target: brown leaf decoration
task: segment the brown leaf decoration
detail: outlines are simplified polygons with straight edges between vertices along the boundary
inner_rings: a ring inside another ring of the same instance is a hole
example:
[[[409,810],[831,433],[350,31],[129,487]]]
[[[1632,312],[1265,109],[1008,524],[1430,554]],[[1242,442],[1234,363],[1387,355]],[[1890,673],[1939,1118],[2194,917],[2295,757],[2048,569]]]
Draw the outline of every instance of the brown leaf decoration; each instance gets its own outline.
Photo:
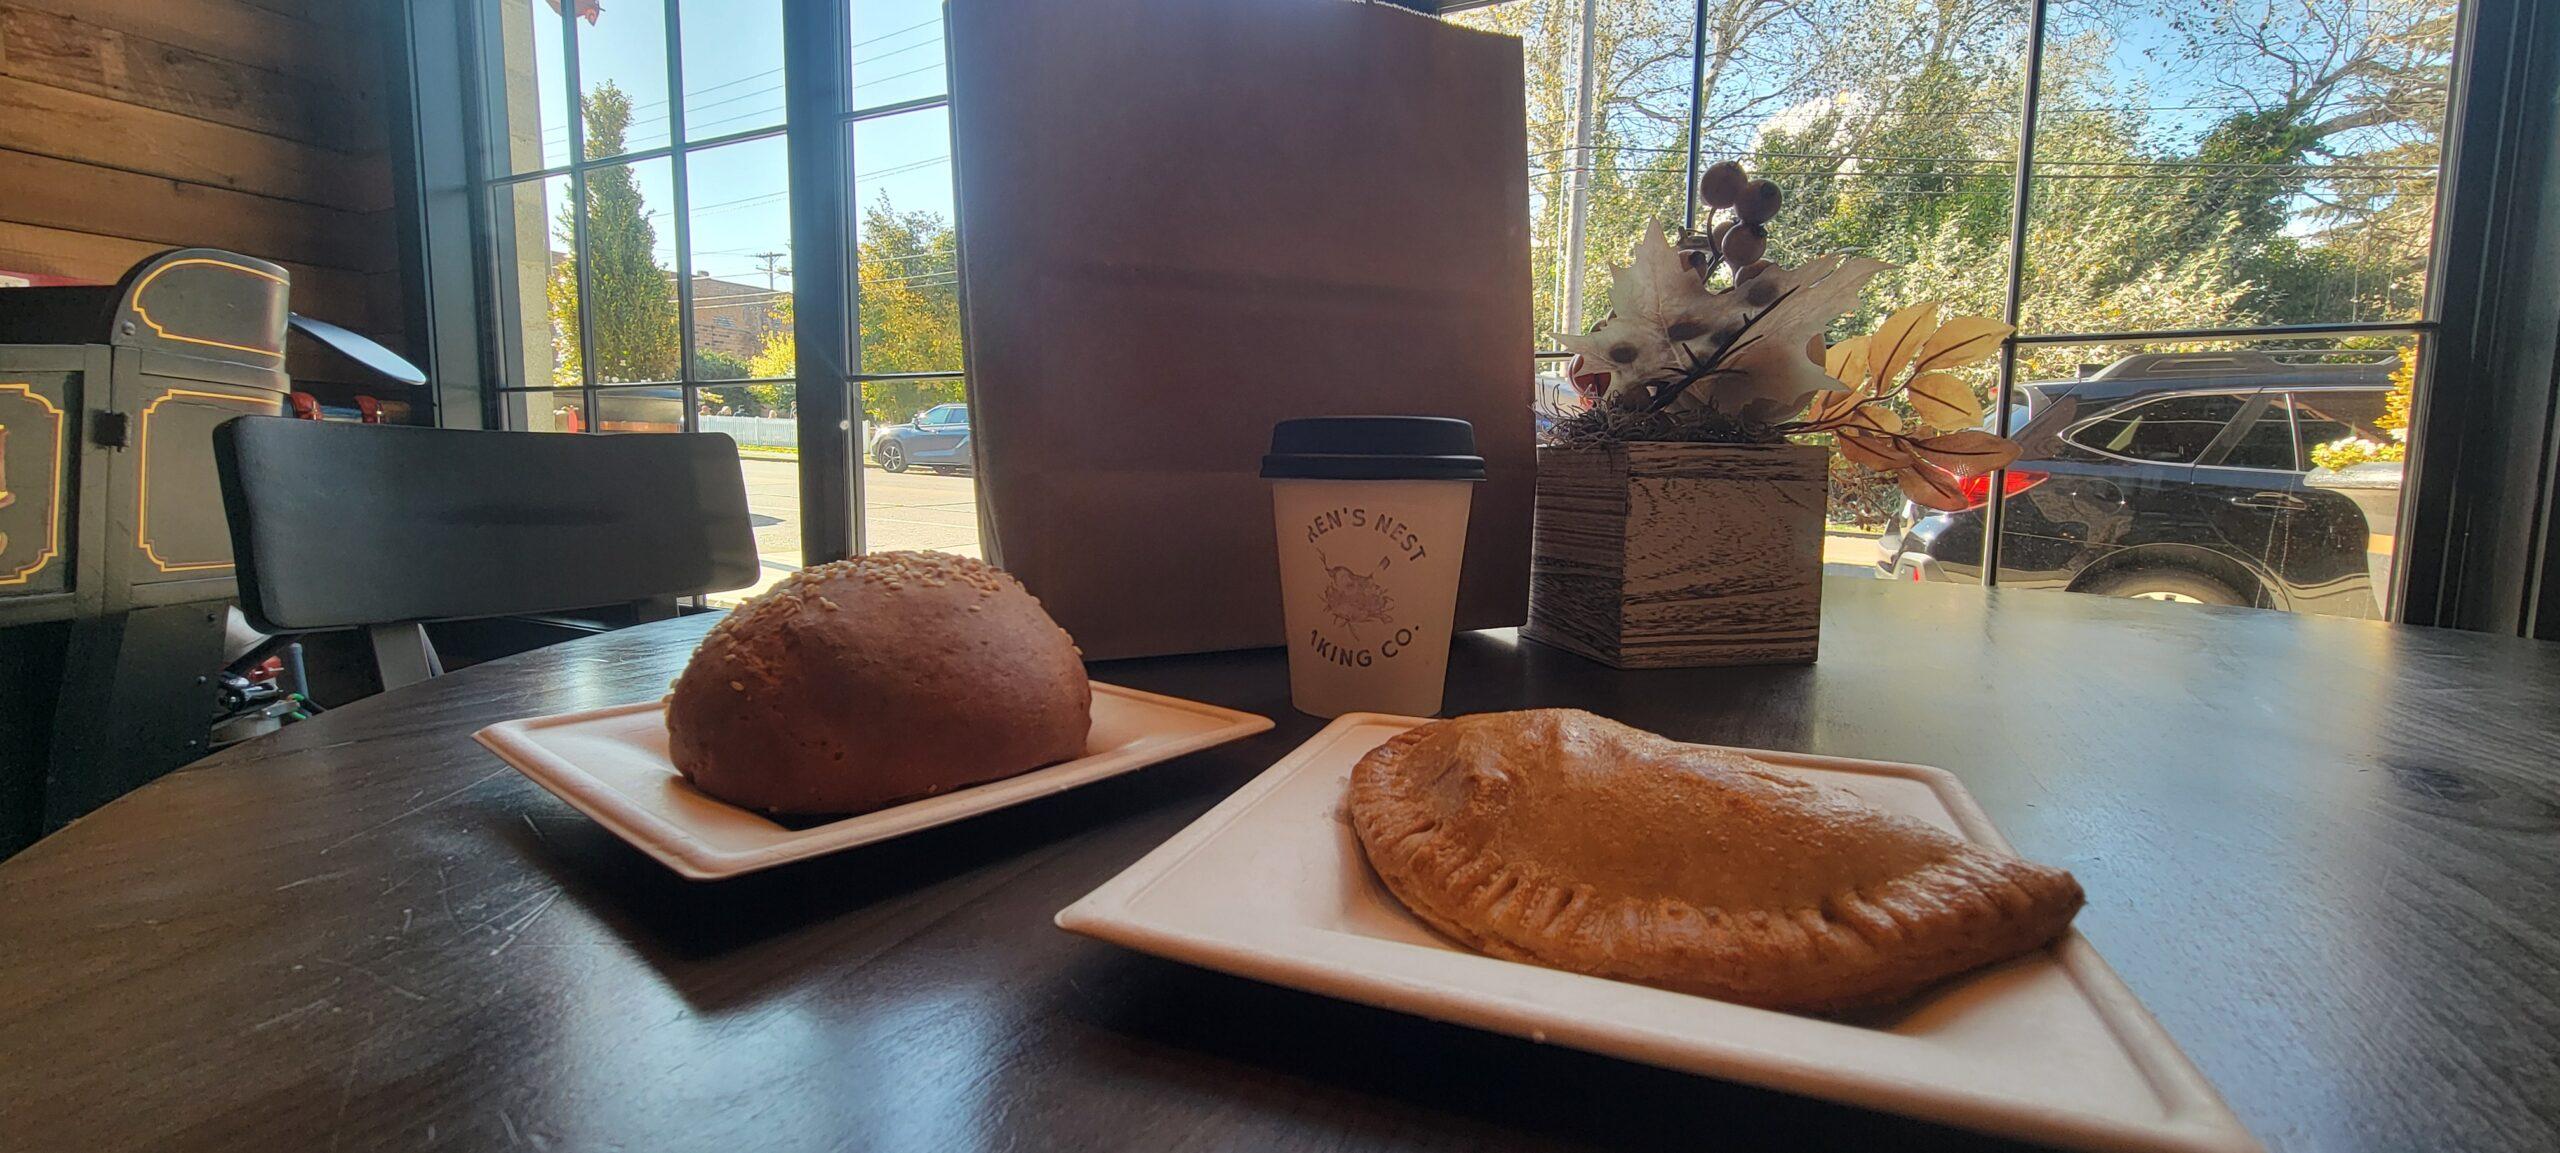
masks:
[[[1939,468],[1924,461],[1915,461],[1896,473],[1899,486],[1905,495],[1918,504],[1943,511],[1956,512],[1970,507],[1954,476]]]
[[[1843,457],[1861,466],[1877,472],[1895,472],[1918,462],[1897,440],[1890,437],[1870,435],[1852,427],[1836,430],[1835,444]]]
[[[1824,430],[1849,413],[1859,400],[1859,393],[1849,389],[1819,391],[1813,396],[1803,419],[1816,431]]]
[[[1888,317],[1871,336],[1867,349],[1873,386],[1870,390],[1875,396],[1887,393],[1903,368],[1913,357],[1926,338],[1935,328],[1935,319],[1939,309],[1939,302],[1929,301],[1900,310]]]
[[[1855,409],[1845,423],[1853,427],[1859,427],[1887,434],[1898,434],[1904,432],[1904,423],[1896,413],[1880,404],[1868,404]]]
[[[1981,361],[1996,353],[2013,328],[1999,321],[1979,317],[1959,316],[1947,320],[1921,346],[1914,368],[1915,373],[1942,372]]]
[[[1868,368],[1867,351],[1869,337],[1861,336],[1844,340],[1829,347],[1823,361],[1826,374],[1854,390],[1864,382]]]
[[[1960,477],[1984,474],[2007,466],[2018,458],[2020,450],[2016,444],[1987,432],[1976,429],[1952,432],[1910,442],[1911,449],[1922,459]]]
[[[1983,412],[1969,384],[1955,374],[1944,372],[1919,372],[1909,381],[1907,397],[1922,424],[1942,428],[1965,428],[1980,424]]]

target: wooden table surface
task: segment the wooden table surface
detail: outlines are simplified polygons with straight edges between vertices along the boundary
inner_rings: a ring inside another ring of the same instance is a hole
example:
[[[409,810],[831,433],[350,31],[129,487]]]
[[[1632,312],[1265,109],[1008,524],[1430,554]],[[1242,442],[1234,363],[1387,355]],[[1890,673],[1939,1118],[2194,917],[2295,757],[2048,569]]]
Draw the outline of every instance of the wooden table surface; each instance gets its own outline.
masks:
[[[645,699],[661,692],[709,621],[696,617],[615,633],[483,666],[341,709],[157,782],[0,865],[0,1149],[1046,1149],[1983,1148],[1971,1135],[1371,1010],[1163,962],[1055,930],[1049,920],[1321,727],[1289,709],[1278,651],[1112,663],[1097,678],[1272,714],[1277,732],[951,827],[725,884],[683,882],[495,760],[469,734],[496,720]],[[1823,662],[1810,668],[1618,673],[1497,633],[1462,638],[1453,657],[1452,711],[1573,704],[1685,739],[1936,764],[1960,775],[2024,854],[2074,869],[2091,896],[2078,924],[2268,1145],[2281,1149],[2560,1149],[2560,646],[2275,613],[1853,580],[1830,583]]]

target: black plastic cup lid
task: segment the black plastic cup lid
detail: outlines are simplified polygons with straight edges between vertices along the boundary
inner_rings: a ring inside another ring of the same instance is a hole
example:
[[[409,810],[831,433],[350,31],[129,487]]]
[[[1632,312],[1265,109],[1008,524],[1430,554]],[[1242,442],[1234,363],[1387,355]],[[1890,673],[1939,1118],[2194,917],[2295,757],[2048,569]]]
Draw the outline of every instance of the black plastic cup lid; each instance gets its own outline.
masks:
[[[1269,453],[1263,458],[1262,477],[1275,479],[1414,480],[1482,481],[1486,476],[1483,458],[1477,454],[1471,423],[1455,418],[1406,416],[1336,416],[1284,420],[1273,427]]]

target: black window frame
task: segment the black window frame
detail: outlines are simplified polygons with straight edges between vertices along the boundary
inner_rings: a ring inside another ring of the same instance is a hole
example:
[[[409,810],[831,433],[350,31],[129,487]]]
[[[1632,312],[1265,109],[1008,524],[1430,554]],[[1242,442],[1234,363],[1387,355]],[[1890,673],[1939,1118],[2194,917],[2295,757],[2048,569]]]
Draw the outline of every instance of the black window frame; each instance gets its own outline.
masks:
[[[2560,495],[2560,440],[2554,398],[2560,391],[2560,223],[2540,219],[2560,183],[2560,151],[2545,147],[2560,119],[2546,96],[2560,85],[2560,13],[2528,0],[2466,0],[2459,10],[2428,287],[2420,318],[2412,322],[2018,335],[1998,358],[2000,393],[2015,392],[2018,348],[2039,345],[2412,334],[2419,345],[2401,544],[2385,614],[2396,620],[2560,637],[2560,533],[2551,530]],[[481,105],[477,0],[397,0],[368,10],[386,22],[395,58],[395,194],[412,329],[431,375],[433,418],[453,427],[496,423],[497,343],[479,270],[482,164],[470,135]],[[903,107],[850,108],[848,5],[841,0],[784,0],[798,334],[805,554],[817,562],[860,548],[860,471],[852,440],[859,335],[852,324],[850,148],[841,127],[864,117],[951,103],[951,92]],[[2004,317],[2017,318],[2049,0],[2032,0]],[[1987,532],[1983,582],[1996,583],[1999,532]],[[1692,102],[1686,170],[1698,170],[1698,110]],[[1408,5],[1447,13],[1486,5],[1477,0]],[[2014,404],[1994,405],[1994,431],[2011,432]],[[1998,521],[2006,494],[1995,480],[1986,516]],[[878,379],[965,379],[954,372],[885,375]],[[680,38],[669,49],[680,69]]]

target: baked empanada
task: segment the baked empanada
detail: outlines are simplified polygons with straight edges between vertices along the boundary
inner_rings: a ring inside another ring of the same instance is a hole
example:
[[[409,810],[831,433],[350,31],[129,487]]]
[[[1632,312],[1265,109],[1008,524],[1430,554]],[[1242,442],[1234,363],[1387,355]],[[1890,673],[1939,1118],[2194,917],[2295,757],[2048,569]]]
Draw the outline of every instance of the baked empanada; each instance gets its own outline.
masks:
[[[1398,900],[1441,933],[1494,956],[1775,1009],[1833,1012],[1895,1002],[1941,979],[2040,947],[2064,931],[2084,897],[2070,873],[1992,851],[1738,754],[1673,741],[1580,711],[1553,709],[1469,716],[1426,724],[1390,740],[1360,760],[1351,779],[1350,816],[1371,863]]]

